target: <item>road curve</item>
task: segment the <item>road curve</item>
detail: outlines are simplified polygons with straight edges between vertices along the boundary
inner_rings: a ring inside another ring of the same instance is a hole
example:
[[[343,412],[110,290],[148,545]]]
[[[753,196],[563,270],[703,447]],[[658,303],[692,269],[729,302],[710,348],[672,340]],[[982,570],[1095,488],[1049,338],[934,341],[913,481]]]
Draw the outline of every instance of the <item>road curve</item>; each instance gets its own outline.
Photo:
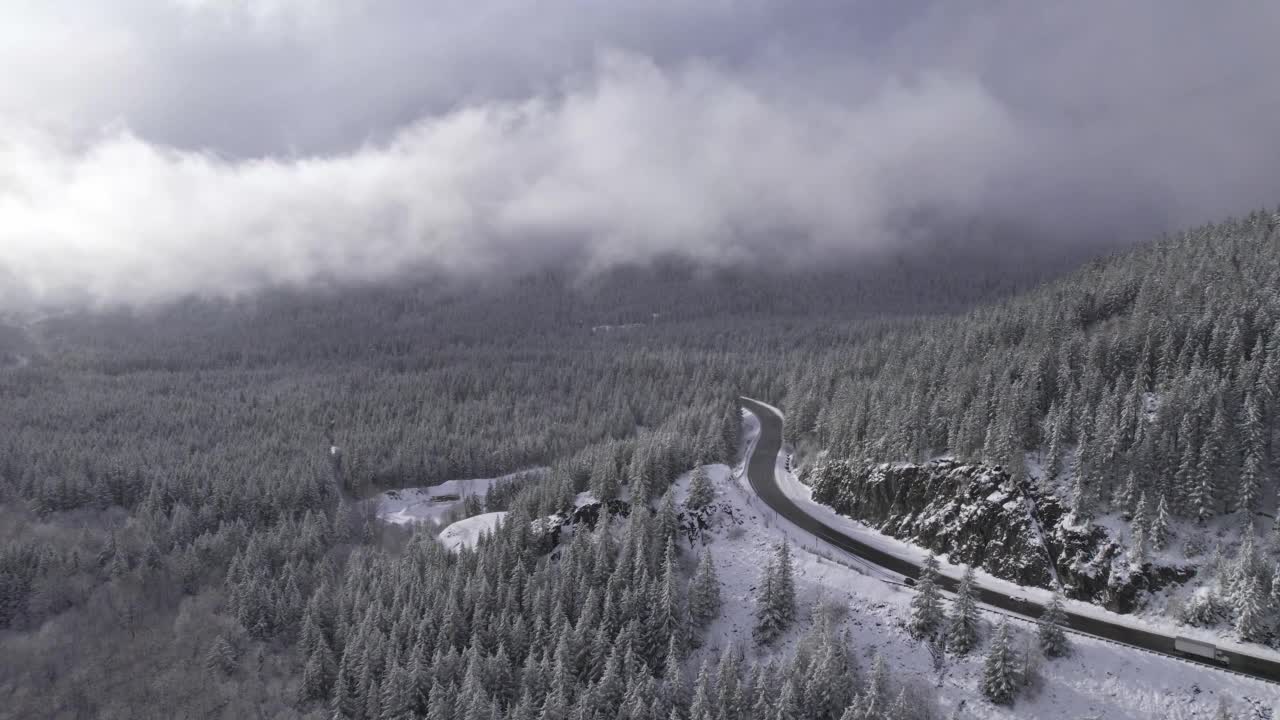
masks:
[[[781,449],[783,419],[772,407],[746,397],[740,399],[741,406],[752,412],[760,421],[760,433],[747,464],[748,479],[753,490],[767,506],[797,527],[842,550],[895,573],[914,579],[919,575],[919,566],[868,545],[829,526],[807,513],[783,493],[775,477],[776,459]],[[1073,629],[1119,643],[1216,669],[1224,667],[1198,661],[1175,651],[1173,637],[1068,612],[1068,625]],[[1227,670],[1273,682],[1280,682],[1280,663],[1249,655],[1224,651],[1228,658]],[[980,587],[979,599],[987,605],[1031,618],[1038,618],[1045,609],[1039,604]],[[943,575],[938,585],[953,592],[959,582]]]

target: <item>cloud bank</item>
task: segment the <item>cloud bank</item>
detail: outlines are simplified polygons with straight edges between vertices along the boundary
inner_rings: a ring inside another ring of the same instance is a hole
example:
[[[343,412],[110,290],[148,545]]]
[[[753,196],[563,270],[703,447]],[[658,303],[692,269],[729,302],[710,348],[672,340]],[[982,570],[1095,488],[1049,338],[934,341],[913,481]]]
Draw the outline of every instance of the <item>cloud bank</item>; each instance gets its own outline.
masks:
[[[0,64],[29,70],[0,78],[0,309],[68,305],[150,304],[188,295],[234,296],[277,285],[380,280],[414,267],[475,275],[565,261],[588,269],[676,254],[717,266],[780,257],[798,263],[876,252],[903,242],[904,218],[1013,218],[1034,232],[1021,242],[1058,243],[1147,232],[1275,203],[1280,190],[1280,144],[1271,128],[1280,106],[1280,78],[1269,71],[1280,54],[1266,32],[1280,13],[1255,4],[1079,3],[1052,11],[1007,4],[904,4],[888,15],[875,4],[813,4],[797,10],[769,0],[595,4],[568,1],[439,3],[176,0],[167,4],[128,2],[108,18],[44,3],[15,11],[0,33]]]

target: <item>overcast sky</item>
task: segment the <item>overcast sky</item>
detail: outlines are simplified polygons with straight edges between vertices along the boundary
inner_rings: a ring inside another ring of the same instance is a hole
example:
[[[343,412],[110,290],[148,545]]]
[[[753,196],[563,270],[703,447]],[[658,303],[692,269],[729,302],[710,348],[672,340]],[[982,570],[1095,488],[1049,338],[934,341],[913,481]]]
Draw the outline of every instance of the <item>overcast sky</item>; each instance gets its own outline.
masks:
[[[235,295],[270,285],[377,279],[420,265],[467,273],[528,267],[552,258],[594,268],[674,252],[715,264],[743,262],[784,250],[798,262],[874,251],[902,242],[904,217],[1013,220],[1029,231],[1018,242],[1055,243],[1136,236],[1280,203],[1280,34],[1280,3],[1080,0],[1071,3],[724,0],[101,0],[9,0],[0,7],[0,281],[0,310],[38,303],[152,303],[188,294]]]

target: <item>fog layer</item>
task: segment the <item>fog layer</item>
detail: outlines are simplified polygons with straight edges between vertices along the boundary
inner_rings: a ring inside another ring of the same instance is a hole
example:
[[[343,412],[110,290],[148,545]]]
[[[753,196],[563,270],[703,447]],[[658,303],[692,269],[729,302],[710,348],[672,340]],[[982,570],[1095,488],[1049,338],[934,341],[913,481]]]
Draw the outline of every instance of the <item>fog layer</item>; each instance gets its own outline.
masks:
[[[187,0],[168,3],[124,2],[111,14],[47,3],[0,10],[0,63],[19,70],[0,78],[0,309],[73,304],[147,304],[188,294],[235,295],[279,284],[377,280],[417,267],[471,275],[561,262],[588,269],[676,254],[717,266],[771,258],[801,265],[896,247],[914,217],[942,226],[986,217],[1016,220],[1022,244],[1135,240],[1152,232],[1276,202],[1280,173],[1273,118],[1280,109],[1280,76],[1267,71],[1280,59],[1271,35],[1280,11],[1253,3],[1079,3],[1051,10],[1014,4],[907,4],[889,13],[873,4],[619,2],[603,13],[595,4],[553,0],[536,7],[496,0],[476,3],[254,3]]]

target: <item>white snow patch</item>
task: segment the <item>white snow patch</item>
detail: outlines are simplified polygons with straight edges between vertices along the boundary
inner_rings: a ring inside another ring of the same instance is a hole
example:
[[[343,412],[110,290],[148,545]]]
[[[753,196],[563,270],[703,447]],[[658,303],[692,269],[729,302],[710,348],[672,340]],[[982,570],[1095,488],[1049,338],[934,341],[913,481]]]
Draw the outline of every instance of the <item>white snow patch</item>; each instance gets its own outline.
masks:
[[[485,513],[460,520],[449,525],[442,530],[438,539],[450,551],[456,551],[464,547],[470,548],[475,546],[483,534],[492,533],[507,514],[504,510],[499,512]]]
[[[495,483],[506,481],[522,481],[543,476],[546,469],[535,469],[510,474],[495,478],[451,480],[432,486],[387,491],[375,497],[376,516],[383,521],[401,525],[417,523],[441,524],[456,509],[461,507],[466,497],[471,496],[483,497]]]

